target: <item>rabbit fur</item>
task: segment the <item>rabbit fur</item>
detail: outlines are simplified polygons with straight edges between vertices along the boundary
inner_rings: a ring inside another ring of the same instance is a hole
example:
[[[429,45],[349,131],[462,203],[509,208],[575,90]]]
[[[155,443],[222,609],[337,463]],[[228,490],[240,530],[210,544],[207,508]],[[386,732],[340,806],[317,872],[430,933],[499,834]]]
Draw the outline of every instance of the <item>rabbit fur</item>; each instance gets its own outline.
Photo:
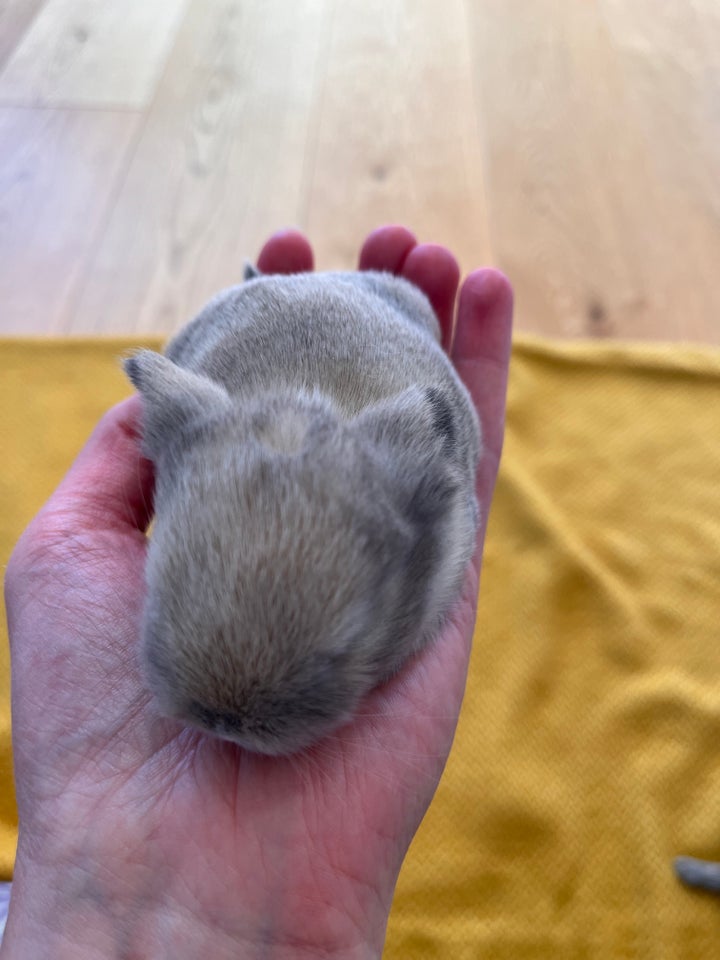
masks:
[[[126,373],[143,398],[143,445],[156,470],[155,519],[149,545],[141,649],[145,675],[162,713],[263,754],[289,754],[312,744],[350,719],[363,696],[394,673],[437,634],[457,597],[474,548],[479,512],[474,478],[481,450],[479,423],[468,394],[439,343],[439,324],[426,295],[404,279],[378,272],[340,272],[266,276],[248,266],[245,282],[220,293],[159,353],[143,349],[125,361]]]

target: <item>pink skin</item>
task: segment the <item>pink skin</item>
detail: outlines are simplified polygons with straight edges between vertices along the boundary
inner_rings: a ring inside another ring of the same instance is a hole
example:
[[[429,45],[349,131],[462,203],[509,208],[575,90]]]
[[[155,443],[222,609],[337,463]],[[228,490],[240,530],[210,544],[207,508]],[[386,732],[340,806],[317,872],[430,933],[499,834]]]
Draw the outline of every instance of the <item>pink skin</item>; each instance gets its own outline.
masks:
[[[292,759],[261,758],[156,717],[135,664],[153,471],[138,451],[140,400],[134,397],[117,405],[103,418],[58,489],[23,534],[7,568],[6,595],[12,654],[13,730],[20,831],[12,904],[1,956],[104,957],[118,955],[165,957],[379,957],[395,882],[409,844],[431,800],[451,746],[464,688],[474,622],[484,525],[455,616],[441,637],[393,680],[369,696],[356,720],[328,740]],[[457,263],[446,248],[417,242],[406,228],[391,226],[372,232],[361,250],[360,269],[385,269],[406,277],[424,290],[437,310],[454,361],[480,412],[487,447],[478,476],[478,492],[486,518],[501,452],[513,298],[507,280],[495,270],[475,270],[461,285],[453,341],[452,324],[459,274]],[[293,272],[313,269],[310,243],[298,231],[284,231],[268,239],[257,262],[264,272]]]

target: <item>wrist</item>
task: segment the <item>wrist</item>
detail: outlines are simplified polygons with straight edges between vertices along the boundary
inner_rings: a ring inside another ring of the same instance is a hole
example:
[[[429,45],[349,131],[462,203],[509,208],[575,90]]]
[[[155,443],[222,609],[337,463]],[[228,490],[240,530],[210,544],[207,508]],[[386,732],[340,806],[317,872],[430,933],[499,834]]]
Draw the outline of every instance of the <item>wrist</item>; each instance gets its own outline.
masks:
[[[24,960],[32,956],[51,956],[56,960],[105,960],[117,956],[135,956],[155,960],[181,960],[209,956],[216,960],[318,960],[376,960],[381,957],[387,916],[380,917],[371,929],[364,929],[334,904],[308,904],[302,920],[294,924],[271,908],[263,912],[248,911],[239,893],[237,908],[229,913],[226,907],[216,910],[193,897],[182,899],[173,895],[174,882],[166,883],[159,876],[141,883],[115,875],[110,867],[105,871],[74,866],[52,867],[29,864],[19,858],[16,866],[8,921],[0,950],[0,960]],[[317,918],[315,925],[307,921],[313,916]]]

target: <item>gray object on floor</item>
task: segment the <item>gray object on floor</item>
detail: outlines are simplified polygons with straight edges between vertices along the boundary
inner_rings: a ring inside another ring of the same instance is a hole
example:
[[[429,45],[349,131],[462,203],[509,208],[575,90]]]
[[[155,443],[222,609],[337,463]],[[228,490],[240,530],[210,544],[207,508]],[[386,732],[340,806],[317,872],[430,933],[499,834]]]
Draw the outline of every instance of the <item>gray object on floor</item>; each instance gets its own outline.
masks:
[[[1,940],[4,933],[9,906],[12,884],[8,882],[3,883],[0,883],[0,938]]]
[[[690,857],[677,857],[674,862],[676,874],[681,881],[689,886],[716,893],[720,893],[720,863],[702,860]]]

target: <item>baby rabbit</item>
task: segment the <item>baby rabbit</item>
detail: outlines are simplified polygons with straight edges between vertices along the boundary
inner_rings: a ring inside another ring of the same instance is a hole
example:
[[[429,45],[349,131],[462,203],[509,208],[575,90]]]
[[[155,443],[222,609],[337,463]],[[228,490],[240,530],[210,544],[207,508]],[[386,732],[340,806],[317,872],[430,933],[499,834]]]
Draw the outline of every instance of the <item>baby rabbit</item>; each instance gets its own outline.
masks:
[[[478,515],[474,478],[480,453],[480,427],[468,394],[440,346],[438,322],[424,293],[403,279],[375,272],[265,276],[248,266],[244,283],[220,293],[160,354],[144,349],[125,361],[125,371],[144,399],[144,448],[156,467],[155,518],[147,562],[147,595],[142,630],[142,654],[147,680],[162,712],[262,754],[288,754],[308,746],[348,720],[364,694],[391,675],[437,633],[458,594],[474,546]]]

